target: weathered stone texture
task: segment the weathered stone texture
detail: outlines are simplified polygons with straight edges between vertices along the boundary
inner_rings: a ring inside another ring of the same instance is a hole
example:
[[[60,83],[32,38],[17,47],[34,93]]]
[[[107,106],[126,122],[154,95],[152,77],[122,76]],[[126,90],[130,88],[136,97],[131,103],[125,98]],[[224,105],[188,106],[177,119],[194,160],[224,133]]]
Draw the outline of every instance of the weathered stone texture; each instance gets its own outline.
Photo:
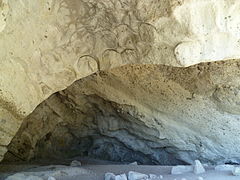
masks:
[[[225,104],[235,107],[238,102],[239,85],[235,83],[240,80],[239,61],[231,61],[196,65],[188,68],[181,68],[158,65],[129,65],[92,75],[76,82],[65,90],[52,96],[38,107],[24,122],[20,130],[9,147],[10,152],[21,159],[44,158],[67,158],[80,155],[119,161],[137,161],[144,164],[172,164],[193,163],[196,158],[205,163],[240,163],[239,154],[239,130],[239,112],[235,110],[230,111]]]
[[[240,46],[239,42],[240,32],[239,24],[240,20],[239,16],[240,3],[236,0],[118,0],[18,0],[0,0],[0,108],[0,120],[6,121],[0,130],[1,137],[7,137],[0,141],[0,145],[6,146],[19,128],[23,118],[30,114],[39,104],[53,93],[66,88],[75,81],[98,71],[109,69],[127,64],[161,64],[173,66],[188,66],[202,62],[232,59],[240,57]],[[219,108],[229,109],[226,111],[235,113],[239,110],[233,99],[228,107],[220,95],[229,87],[222,87],[215,94]],[[229,92],[229,96],[234,92]]]

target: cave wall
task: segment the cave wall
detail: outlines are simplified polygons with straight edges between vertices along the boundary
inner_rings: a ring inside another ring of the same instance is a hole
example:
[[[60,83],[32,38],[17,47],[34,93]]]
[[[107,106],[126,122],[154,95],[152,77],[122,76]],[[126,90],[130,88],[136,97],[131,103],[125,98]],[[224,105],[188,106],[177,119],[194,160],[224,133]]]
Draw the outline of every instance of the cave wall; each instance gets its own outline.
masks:
[[[17,159],[26,160],[48,158],[68,158],[76,156],[87,156],[104,159],[127,162],[137,161],[143,164],[177,164],[192,163],[195,159],[199,159],[203,162],[211,164],[230,163],[240,163],[239,138],[240,127],[239,100],[239,88],[240,73],[238,59],[224,62],[206,63],[185,68],[181,68],[158,65],[128,65],[92,75],[76,82],[65,90],[55,94],[45,101],[24,121],[23,125],[9,146],[8,160]]]
[[[239,23],[239,2],[235,0],[145,0],[85,0],[0,0],[0,126],[0,160],[2,159],[8,145],[18,130],[25,118],[43,101],[55,92],[65,89],[75,81],[101,70],[106,70],[128,64],[162,64],[172,66],[188,66],[202,62],[226,60],[240,57],[239,38],[240,34]]]

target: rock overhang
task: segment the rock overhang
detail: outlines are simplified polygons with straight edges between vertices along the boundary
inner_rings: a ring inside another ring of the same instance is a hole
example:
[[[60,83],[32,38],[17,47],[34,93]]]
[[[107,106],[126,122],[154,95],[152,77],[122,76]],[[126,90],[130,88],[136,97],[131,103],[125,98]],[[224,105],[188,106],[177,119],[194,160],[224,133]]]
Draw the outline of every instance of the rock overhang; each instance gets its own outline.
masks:
[[[75,81],[101,70],[106,70],[128,64],[161,64],[171,66],[185,67],[204,62],[238,59],[240,55],[240,46],[239,42],[240,32],[240,20],[239,16],[240,2],[232,0],[175,0],[161,1],[153,0],[147,1],[125,0],[117,1],[67,0],[55,1],[51,0],[37,1],[26,0],[22,1],[2,0],[0,4],[0,88],[1,119],[6,121],[3,126],[5,130],[1,130],[2,137],[7,137],[4,141],[0,141],[1,152],[5,152],[6,147],[20,126],[22,119],[32,112],[39,104],[53,93],[66,88]]]

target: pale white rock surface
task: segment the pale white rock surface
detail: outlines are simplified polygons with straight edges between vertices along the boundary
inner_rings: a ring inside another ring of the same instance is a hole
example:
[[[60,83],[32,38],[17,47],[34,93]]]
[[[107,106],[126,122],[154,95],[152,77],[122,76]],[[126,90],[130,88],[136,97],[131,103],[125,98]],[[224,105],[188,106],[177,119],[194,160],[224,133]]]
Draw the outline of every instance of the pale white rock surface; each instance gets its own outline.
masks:
[[[56,180],[56,178],[51,176],[47,178],[49,179],[47,180]]]
[[[154,174],[149,174],[149,178],[146,180],[159,180],[163,179],[163,176],[161,175],[158,176]]]
[[[198,177],[198,179],[196,180],[204,180],[204,178],[202,177]]]
[[[105,173],[105,180],[115,180],[115,174],[111,173]]]
[[[25,175],[21,173],[17,173],[17,174],[12,175],[6,178],[6,180],[22,180],[26,179],[26,176]]]
[[[240,167],[235,167],[232,171],[233,175],[236,176],[240,176]]]
[[[81,166],[81,162],[76,160],[73,160],[70,165],[70,166],[75,167],[80,167]]]
[[[39,104],[55,92],[66,88],[75,81],[101,70],[105,70],[128,64],[160,64],[172,66],[188,66],[204,62],[227,60],[240,57],[240,51],[239,40],[240,36],[239,23],[239,11],[240,5],[238,1],[228,0],[168,0],[164,1],[154,0],[100,0],[96,1],[90,0],[61,0],[57,1],[47,0],[24,0],[19,1],[11,0],[2,0],[0,4],[0,93],[0,126],[0,160],[6,152],[6,148],[22,124],[24,118],[30,114]],[[219,103],[221,107],[231,111],[237,112],[238,106],[227,100],[227,103]],[[215,93],[222,100],[221,95],[228,87],[221,88]],[[212,147],[214,141],[207,146]],[[194,147],[185,147],[189,150]],[[234,106],[233,110],[230,106]]]
[[[136,161],[129,164],[130,165],[138,165],[138,163]]]
[[[127,176],[125,175],[127,174],[119,174],[121,175],[116,175],[115,178],[115,180],[128,180]]]
[[[157,175],[153,174],[149,174],[149,178],[152,179],[157,179],[159,177]]]
[[[195,160],[194,166],[193,169],[194,174],[198,174],[205,173],[205,170],[202,164],[199,160]]]
[[[187,173],[193,172],[193,167],[191,166],[177,165],[179,166],[173,166],[171,172],[172,175],[177,175]]]
[[[217,165],[215,168],[216,171],[233,171],[235,168],[235,166],[233,165]]]
[[[20,173],[17,173],[13,175],[8,177],[6,180],[44,180],[48,179],[55,180],[51,178],[53,178],[57,179],[62,178],[62,179],[68,177],[66,178],[71,178],[88,174],[92,174],[92,172],[88,170],[81,168],[64,166],[60,165],[56,165],[52,166],[48,166],[38,167],[38,170],[36,171],[28,171]]]
[[[37,176],[30,176],[26,177],[27,178],[23,180],[44,180],[44,179]]]
[[[31,176],[33,175],[26,176],[23,174],[18,173],[18,174],[13,175],[6,178],[6,180],[44,180],[44,179],[37,176]]]
[[[133,171],[129,171],[128,174],[128,180],[147,180],[148,179],[148,175],[141,173]]]

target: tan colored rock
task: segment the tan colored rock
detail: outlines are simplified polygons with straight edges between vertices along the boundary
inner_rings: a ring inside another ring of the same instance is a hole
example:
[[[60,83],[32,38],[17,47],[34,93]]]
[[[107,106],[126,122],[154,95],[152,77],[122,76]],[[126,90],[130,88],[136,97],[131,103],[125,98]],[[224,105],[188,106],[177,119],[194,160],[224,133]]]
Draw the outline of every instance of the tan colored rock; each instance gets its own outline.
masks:
[[[0,117],[6,121],[4,130],[0,129],[1,137],[7,137],[0,141],[0,145],[7,146],[19,128],[23,118],[30,114],[39,104],[53,93],[66,88],[75,81],[98,71],[129,64],[161,64],[173,66],[188,66],[202,62],[240,58],[240,48],[238,40],[240,36],[239,23],[239,11],[240,5],[238,1],[224,0],[206,0],[202,1],[196,0],[170,0],[166,1],[150,0],[102,0],[98,1],[90,0],[61,0],[57,1],[49,0],[23,0],[19,1],[9,0],[0,0],[0,109]],[[4,156],[1,152],[0,157]]]

